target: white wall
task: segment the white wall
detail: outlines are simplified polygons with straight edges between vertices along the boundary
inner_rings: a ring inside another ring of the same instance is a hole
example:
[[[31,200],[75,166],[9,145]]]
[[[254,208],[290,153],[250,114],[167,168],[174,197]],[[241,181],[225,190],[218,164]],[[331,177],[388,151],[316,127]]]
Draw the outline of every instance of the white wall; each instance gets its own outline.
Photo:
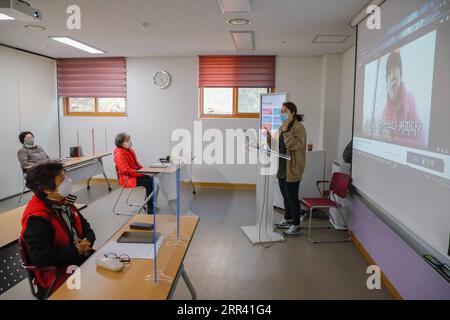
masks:
[[[339,114],[341,95],[341,83],[342,61],[342,55],[325,55],[322,59],[322,82],[321,111],[322,115],[321,128],[320,132],[323,133],[323,148],[326,152],[325,171],[325,179],[331,179],[331,172],[332,162],[338,158],[338,147],[339,125]]]
[[[55,60],[0,46],[0,133],[4,150],[0,168],[0,199],[22,192],[22,175],[17,158],[17,152],[21,146],[17,138],[19,133],[24,130],[32,131],[35,135],[37,144],[41,145],[52,158],[59,158],[58,135],[58,126],[56,84],[56,65]]]
[[[81,145],[86,154],[92,152],[91,129],[94,128],[96,133],[96,152],[112,151],[114,147],[114,137],[118,132],[125,131],[131,134],[139,158],[144,165],[150,163],[169,153],[169,136],[174,129],[183,128],[193,132],[194,121],[198,120],[198,57],[193,57],[127,58],[127,100],[128,116],[123,118],[107,117],[64,117],[61,110],[61,136],[62,154],[67,157],[70,146],[76,145],[76,131],[79,130]],[[301,113],[305,113],[305,125],[308,131],[308,140],[312,142],[316,150],[321,150],[324,144],[324,137],[321,131],[320,123],[324,121],[325,112],[336,113],[335,105],[328,101],[335,97],[334,86],[340,87],[340,71],[339,56],[329,58],[327,65],[330,69],[324,69],[322,57],[277,57],[276,68],[277,92],[288,92],[288,98],[297,104]],[[256,165],[194,165],[194,180],[203,182],[256,183]],[[203,129],[216,128],[223,132],[228,128],[258,129],[258,119],[204,119],[202,123]],[[152,83],[153,72],[164,69],[172,74],[172,84],[165,90],[155,88]],[[322,71],[332,77],[325,88],[329,92],[326,108],[322,99]],[[108,177],[115,177],[113,160],[111,156],[105,160]],[[337,123],[335,130],[329,134],[337,141]],[[235,149],[235,153],[244,151]]]
[[[174,129],[183,128],[189,130],[193,135],[194,121],[199,120],[198,113],[198,57],[169,57],[165,58],[127,58],[127,102],[128,116],[123,118],[109,117],[64,117],[61,110],[62,154],[68,156],[70,146],[76,145],[76,132],[79,131],[81,145],[85,153],[92,153],[91,131],[94,127],[96,134],[96,152],[110,151],[114,150],[114,138],[117,133],[124,131],[130,133],[138,156],[143,165],[148,165],[161,157],[169,154],[169,141],[170,135]],[[254,183],[256,178],[256,168],[251,165],[195,165],[194,170],[194,181],[211,182]],[[227,128],[257,129],[258,119],[208,119],[203,121],[203,131],[213,127],[225,132]],[[162,90],[155,87],[152,82],[153,73],[161,69],[167,70],[172,76],[172,84],[166,89]],[[105,159],[106,170],[109,177],[116,177],[112,156]]]
[[[321,70],[321,57],[277,57],[276,64],[276,90],[279,92],[288,92],[288,100],[296,104],[299,112],[305,115],[305,120],[304,124],[307,130],[307,138],[314,146],[314,150],[322,150],[322,136],[319,124],[322,118],[320,109],[321,99],[321,81],[322,77]]]
[[[343,54],[342,67],[341,92],[341,100],[339,122],[339,142],[338,155],[339,159],[342,159],[342,155],[345,148],[352,138],[353,107],[354,89],[355,54],[355,47],[352,47]]]

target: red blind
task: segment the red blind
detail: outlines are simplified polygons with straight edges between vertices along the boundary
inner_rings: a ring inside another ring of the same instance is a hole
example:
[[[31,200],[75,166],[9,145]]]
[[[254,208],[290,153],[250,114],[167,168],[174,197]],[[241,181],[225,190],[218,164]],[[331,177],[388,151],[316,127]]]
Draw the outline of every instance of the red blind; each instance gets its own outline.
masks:
[[[57,59],[58,95],[66,97],[126,97],[126,66],[124,58],[75,58],[71,59]]]
[[[266,88],[275,88],[275,56],[199,56],[199,87],[217,87]]]

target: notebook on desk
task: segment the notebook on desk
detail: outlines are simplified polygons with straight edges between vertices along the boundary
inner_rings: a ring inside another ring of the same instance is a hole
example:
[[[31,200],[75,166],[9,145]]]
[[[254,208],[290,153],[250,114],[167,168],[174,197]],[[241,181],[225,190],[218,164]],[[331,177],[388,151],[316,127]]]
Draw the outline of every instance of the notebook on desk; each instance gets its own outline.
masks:
[[[170,164],[168,163],[156,162],[152,164],[148,167],[153,168],[166,168],[170,166]]]
[[[153,232],[154,231],[146,232],[142,232],[124,231],[117,241],[119,243],[154,243]],[[160,235],[158,232],[155,236],[155,237],[158,241]]]

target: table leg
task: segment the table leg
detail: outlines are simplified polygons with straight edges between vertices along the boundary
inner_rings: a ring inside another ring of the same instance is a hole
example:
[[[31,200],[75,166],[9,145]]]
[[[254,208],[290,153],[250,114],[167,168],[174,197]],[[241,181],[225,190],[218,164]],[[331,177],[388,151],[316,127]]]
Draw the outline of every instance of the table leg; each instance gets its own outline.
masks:
[[[106,173],[104,169],[103,162],[101,158],[98,159],[98,160],[102,168],[103,175],[106,180],[106,181],[108,185],[108,190],[111,191],[112,189],[109,181],[106,175]]]
[[[187,286],[192,298],[192,300],[197,300],[197,295],[195,290],[184,268],[184,267],[183,263],[180,268],[181,268],[181,275]]]

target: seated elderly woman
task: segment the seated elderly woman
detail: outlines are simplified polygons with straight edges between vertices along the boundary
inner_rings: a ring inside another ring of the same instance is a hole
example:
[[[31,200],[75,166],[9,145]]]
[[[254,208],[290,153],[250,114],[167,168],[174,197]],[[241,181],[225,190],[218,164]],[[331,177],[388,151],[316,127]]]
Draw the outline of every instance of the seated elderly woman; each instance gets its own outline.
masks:
[[[32,265],[41,268],[53,266],[57,267],[56,278],[53,290],[57,289],[68,278],[67,267],[73,265],[81,265],[93,252],[92,246],[95,240],[95,235],[86,219],[81,215],[73,204],[77,196],[65,194],[64,190],[67,183],[62,164],[55,161],[50,161],[45,163],[36,165],[29,170],[26,179],[26,185],[34,193],[25,210],[22,219],[22,229],[20,238],[23,245],[22,249],[26,252]],[[40,271],[35,273],[38,290],[38,297],[42,299],[49,288],[55,276],[50,271]]]
[[[137,173],[137,170],[144,168],[137,159],[137,157],[133,149],[130,135],[124,133],[120,133],[116,136],[115,143],[116,147],[114,151],[114,160],[116,167],[120,185],[129,188],[134,188],[138,186],[143,186],[146,190],[146,197],[147,199],[152,191],[152,184],[153,182],[151,177]],[[147,209],[147,213],[152,214],[153,212],[152,199],[148,202]]]
[[[49,160],[49,156],[46,153],[41,146],[35,144],[35,139],[33,134],[29,131],[24,131],[19,134],[19,141],[24,146],[18,151],[17,155],[23,172],[26,173],[33,165],[44,162]]]

